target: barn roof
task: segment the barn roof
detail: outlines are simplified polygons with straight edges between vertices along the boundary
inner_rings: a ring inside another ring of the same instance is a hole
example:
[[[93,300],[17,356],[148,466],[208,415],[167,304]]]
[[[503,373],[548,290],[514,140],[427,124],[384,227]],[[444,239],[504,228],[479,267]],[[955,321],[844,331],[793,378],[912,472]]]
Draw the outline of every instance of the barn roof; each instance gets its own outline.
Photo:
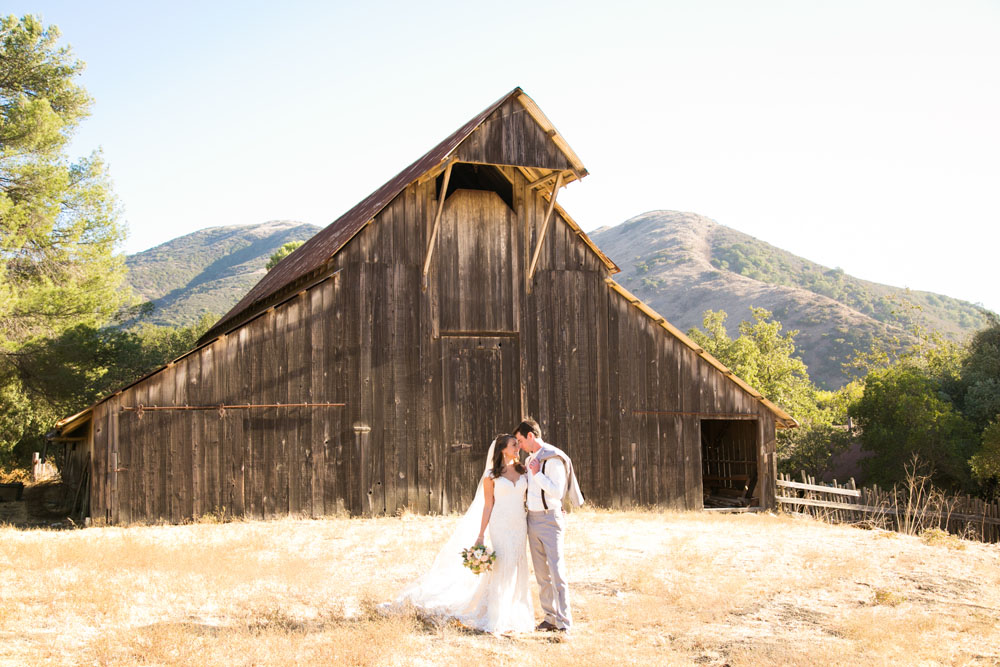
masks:
[[[445,166],[449,159],[453,159],[462,143],[508,101],[516,100],[541,129],[548,141],[555,145],[569,167],[564,182],[580,179],[588,173],[580,160],[537,105],[518,87],[503,96],[332,223],[311,238],[272,269],[225,315],[202,337],[201,342],[206,341],[252,317],[287,287],[324,265],[335,255],[388,204],[410,184]],[[598,248],[561,207],[556,207],[564,219],[614,274],[619,268]],[[532,181],[545,172],[530,166],[514,165],[520,167]]]

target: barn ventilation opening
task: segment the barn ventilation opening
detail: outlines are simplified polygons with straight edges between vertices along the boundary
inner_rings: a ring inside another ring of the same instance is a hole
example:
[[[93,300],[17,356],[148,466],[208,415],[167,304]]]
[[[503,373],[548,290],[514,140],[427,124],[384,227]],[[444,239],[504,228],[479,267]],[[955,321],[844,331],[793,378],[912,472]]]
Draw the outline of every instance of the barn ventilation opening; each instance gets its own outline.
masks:
[[[495,167],[491,165],[457,163],[453,165],[445,198],[447,200],[456,190],[463,189],[489,191],[496,193],[510,209],[514,211],[513,192],[513,187],[509,180]],[[443,174],[438,176],[436,187],[439,192],[443,179]]]
[[[701,424],[702,466],[704,507],[728,508],[759,506],[757,452],[757,420],[738,420],[702,419]]]

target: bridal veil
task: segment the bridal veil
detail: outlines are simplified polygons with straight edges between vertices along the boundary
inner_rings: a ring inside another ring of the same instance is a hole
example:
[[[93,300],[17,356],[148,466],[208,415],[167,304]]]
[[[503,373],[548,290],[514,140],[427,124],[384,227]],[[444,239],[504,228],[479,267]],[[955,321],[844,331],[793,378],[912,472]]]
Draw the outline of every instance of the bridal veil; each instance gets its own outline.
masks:
[[[485,501],[483,481],[490,473],[497,439],[493,440],[489,448],[483,472],[479,479],[475,496],[470,506],[459,520],[450,536],[439,550],[430,568],[423,573],[400,593],[395,603],[410,603],[430,613],[452,615],[465,608],[471,600],[477,588],[477,575],[463,565],[461,551],[473,545],[479,532]],[[491,547],[488,534],[485,539],[487,547]]]

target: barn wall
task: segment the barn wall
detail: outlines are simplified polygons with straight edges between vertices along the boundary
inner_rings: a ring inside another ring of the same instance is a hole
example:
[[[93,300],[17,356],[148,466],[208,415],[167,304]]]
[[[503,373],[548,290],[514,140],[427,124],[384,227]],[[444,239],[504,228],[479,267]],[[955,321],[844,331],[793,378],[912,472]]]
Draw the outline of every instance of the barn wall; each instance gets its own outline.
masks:
[[[607,285],[608,268],[555,212],[531,286],[525,278],[548,204],[517,170],[503,169],[514,186],[514,211],[491,192],[458,190],[445,203],[426,292],[421,273],[437,205],[434,179],[408,187],[332,260],[334,275],[94,408],[91,516],[116,523],[158,520],[175,522],[216,511],[263,518],[293,514],[316,516],[338,512],[390,514],[402,508],[433,513],[463,509],[472,495],[491,437],[513,427],[523,413],[539,418],[545,438],[571,454],[587,499],[604,506],[653,505],[701,508],[701,454],[699,413],[756,413],[763,498],[774,497],[765,471],[774,469],[774,420],[762,405]],[[192,411],[121,411],[122,406],[313,403],[342,401],[346,407]]]
[[[347,466],[352,436],[342,407],[300,408],[279,407],[196,411],[192,410],[135,412],[124,407],[274,404],[343,402],[348,385],[338,342],[343,338],[341,314],[335,308],[341,287],[339,275],[299,295],[96,406],[93,412],[91,515],[97,522],[179,521],[216,511],[264,518],[288,514],[321,515],[343,510],[348,504],[346,497]]]
[[[608,270],[565,223],[550,228],[531,294],[526,295],[522,338],[529,340],[527,410],[539,419],[545,439],[567,450],[572,457],[585,494],[599,504],[610,506],[659,505],[693,509],[702,507],[700,413],[733,413],[759,415],[761,454],[773,466],[774,418],[759,402],[606,284]],[[538,193],[525,192],[529,248],[535,243],[546,204]],[[642,414],[654,412],[686,414]]]

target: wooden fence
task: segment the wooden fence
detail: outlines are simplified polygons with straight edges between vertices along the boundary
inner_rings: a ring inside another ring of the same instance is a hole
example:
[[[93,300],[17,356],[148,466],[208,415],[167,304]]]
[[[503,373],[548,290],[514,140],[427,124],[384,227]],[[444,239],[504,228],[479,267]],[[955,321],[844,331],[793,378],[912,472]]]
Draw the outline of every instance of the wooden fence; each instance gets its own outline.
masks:
[[[857,488],[853,479],[840,486],[835,479],[831,485],[817,484],[816,480],[802,472],[801,481],[792,481],[791,476],[779,474],[776,482],[778,505],[785,511],[806,513],[829,522],[863,524],[916,535],[929,528],[938,528],[960,536],[992,543],[1000,542],[1000,504],[987,502],[968,496],[945,496],[928,485],[923,484],[885,490],[877,486]]]

